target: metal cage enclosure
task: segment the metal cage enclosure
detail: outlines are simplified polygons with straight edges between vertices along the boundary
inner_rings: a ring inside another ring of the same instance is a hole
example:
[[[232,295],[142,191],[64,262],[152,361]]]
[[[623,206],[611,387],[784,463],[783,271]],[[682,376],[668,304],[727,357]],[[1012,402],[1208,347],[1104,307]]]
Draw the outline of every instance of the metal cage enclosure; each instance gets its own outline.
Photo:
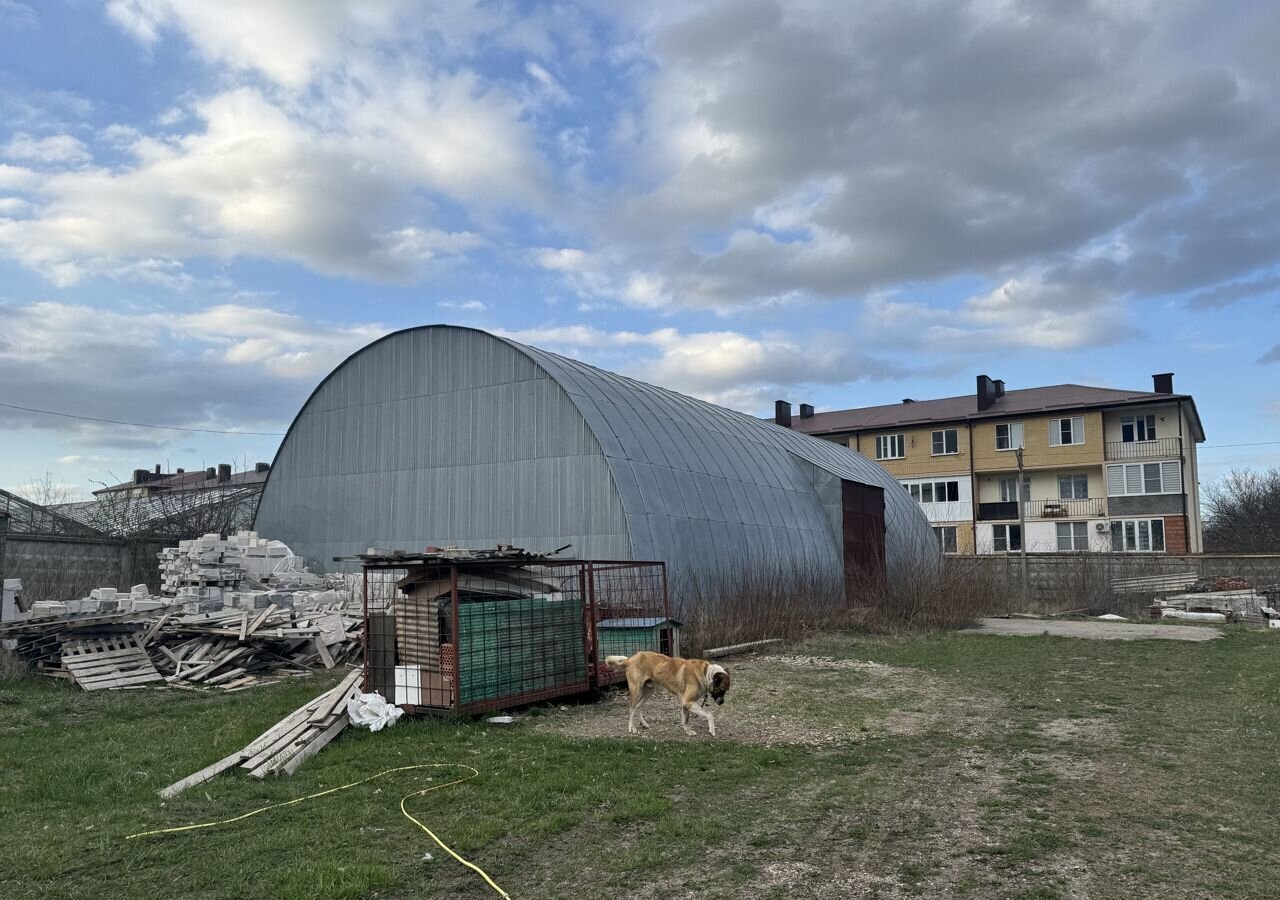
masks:
[[[625,673],[603,666],[604,656],[652,650],[678,655],[679,624],[670,619],[666,566],[660,562],[560,560],[472,559],[400,554],[359,557],[363,570],[363,609],[365,621],[364,691],[379,693],[410,713],[467,714],[523,705],[579,693],[623,680]]]

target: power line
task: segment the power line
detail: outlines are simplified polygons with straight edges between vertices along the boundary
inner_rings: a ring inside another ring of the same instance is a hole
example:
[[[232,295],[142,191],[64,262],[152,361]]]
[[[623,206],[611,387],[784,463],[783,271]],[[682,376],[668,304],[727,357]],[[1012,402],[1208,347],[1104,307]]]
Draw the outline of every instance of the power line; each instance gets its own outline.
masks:
[[[186,432],[254,436],[284,436],[285,433],[223,430],[149,424],[70,414],[42,409],[33,408],[0,402],[0,407],[6,407],[11,409],[72,419],[137,427],[165,430],[176,430]]]
[[[1280,445],[1280,440],[1275,441],[1269,441],[1246,443],[1211,445],[1206,444],[1200,449],[1210,449],[1240,447],[1265,446],[1272,445]]]

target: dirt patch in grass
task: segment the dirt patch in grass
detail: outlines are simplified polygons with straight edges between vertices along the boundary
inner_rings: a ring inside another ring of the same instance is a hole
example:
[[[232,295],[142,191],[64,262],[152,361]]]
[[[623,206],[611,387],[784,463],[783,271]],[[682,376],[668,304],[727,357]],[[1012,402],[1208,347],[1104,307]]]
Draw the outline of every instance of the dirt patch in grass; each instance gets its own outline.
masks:
[[[956,692],[943,680],[918,669],[821,656],[781,655],[734,658],[725,661],[733,676],[733,686],[724,705],[716,708],[717,740],[768,746],[781,745],[826,746],[860,742],[877,735],[918,735],[937,727],[958,728],[958,733],[973,734],[988,729],[1001,704],[990,698],[977,698]],[[679,726],[680,708],[678,700],[659,688],[641,709],[652,727],[633,736],[627,734],[628,704],[625,686],[606,692],[598,704],[553,708],[530,720],[534,728],[576,738],[629,738],[653,741],[708,741],[706,723],[694,713],[689,717],[696,736],[687,736]]]
[[[1060,718],[1040,724],[1038,731],[1045,737],[1060,741],[1074,743],[1107,744],[1114,742],[1117,737],[1117,731],[1114,723],[1105,719],[1095,718]]]

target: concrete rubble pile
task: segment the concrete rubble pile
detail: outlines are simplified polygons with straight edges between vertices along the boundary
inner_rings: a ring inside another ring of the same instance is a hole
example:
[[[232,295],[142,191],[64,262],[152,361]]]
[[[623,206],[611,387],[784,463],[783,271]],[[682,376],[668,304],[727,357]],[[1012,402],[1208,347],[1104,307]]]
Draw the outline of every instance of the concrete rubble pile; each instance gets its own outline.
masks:
[[[1269,613],[1280,603],[1280,585],[1252,587],[1246,578],[1235,576],[1197,578],[1179,593],[1170,593],[1153,601],[1150,611],[1153,618],[1168,618],[1215,622],[1236,622],[1269,625],[1277,619]]]
[[[70,679],[87,690],[137,687],[163,680],[173,687],[216,687],[232,691],[258,684],[264,676],[305,676],[314,668],[331,668],[358,660],[362,649],[359,598],[353,594],[354,579],[339,575],[320,576],[310,572],[286,545],[245,530],[227,538],[212,533],[160,552],[160,593],[154,596],[146,585],[136,585],[126,593],[110,587],[93,589],[86,598],[35,602],[29,611],[7,610],[0,636],[39,673]]]

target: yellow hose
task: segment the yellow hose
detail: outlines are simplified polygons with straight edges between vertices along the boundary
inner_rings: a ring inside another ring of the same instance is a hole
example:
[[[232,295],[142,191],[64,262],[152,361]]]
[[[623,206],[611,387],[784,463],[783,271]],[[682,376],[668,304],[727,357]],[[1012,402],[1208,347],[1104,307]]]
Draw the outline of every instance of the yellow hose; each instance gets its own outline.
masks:
[[[479,771],[469,765],[453,763],[438,764],[418,764],[391,768],[354,782],[291,800],[269,805],[243,814],[222,820],[148,831],[127,835],[126,840],[131,839],[214,827],[234,823],[270,810],[299,803],[351,788],[397,772],[430,768],[457,768],[469,770],[471,775],[409,793],[400,800],[400,809],[403,815],[420,828],[441,848],[460,863],[480,875],[491,888],[506,900],[510,900],[510,895],[495,883],[486,872],[454,851],[424,824],[407,811],[405,804],[408,799],[468,781],[480,775]]]

